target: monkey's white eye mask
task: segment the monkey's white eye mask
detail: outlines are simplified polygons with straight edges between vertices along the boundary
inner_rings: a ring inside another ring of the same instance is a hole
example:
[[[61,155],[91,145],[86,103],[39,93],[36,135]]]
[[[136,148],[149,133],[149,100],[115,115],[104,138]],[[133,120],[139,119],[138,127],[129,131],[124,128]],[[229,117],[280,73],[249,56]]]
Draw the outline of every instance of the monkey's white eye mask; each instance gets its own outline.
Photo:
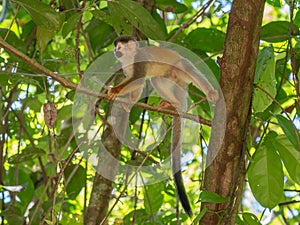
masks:
[[[119,59],[125,55],[127,56],[134,55],[136,52],[136,48],[138,47],[138,43],[137,43],[134,41],[130,41],[127,43],[123,43],[119,42],[115,47],[114,50],[114,54],[117,59]]]
[[[123,45],[120,43],[118,43],[114,50],[114,54],[116,58],[121,58],[123,56],[122,49],[123,47],[124,49],[124,45]]]

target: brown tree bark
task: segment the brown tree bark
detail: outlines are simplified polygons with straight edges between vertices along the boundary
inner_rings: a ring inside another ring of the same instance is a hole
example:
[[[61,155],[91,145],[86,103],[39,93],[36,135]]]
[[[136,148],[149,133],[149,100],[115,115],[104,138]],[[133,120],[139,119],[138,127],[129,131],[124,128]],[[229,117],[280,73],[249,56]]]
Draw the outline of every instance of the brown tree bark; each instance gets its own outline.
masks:
[[[224,197],[230,197],[230,202],[221,204],[203,203],[201,207],[209,210],[199,223],[203,225],[230,224],[235,225],[236,214],[241,202],[241,197],[243,193],[245,174],[245,154],[247,146],[247,134],[251,113],[251,102],[253,90],[253,83],[257,58],[259,47],[259,37],[264,8],[265,0],[233,0],[225,43],[223,56],[219,61],[221,69],[221,79],[220,84],[224,97],[226,105],[226,113],[220,109],[224,108],[217,105],[214,121],[220,120],[225,114],[227,119],[226,123],[225,134],[222,144],[215,158],[214,155],[215,147],[214,132],[217,132],[218,124],[214,124],[212,128],[212,137],[208,152],[208,161],[212,162],[206,168],[203,189],[216,193]]]
[[[99,149],[99,154],[98,168],[95,174],[93,185],[90,198],[89,205],[85,214],[84,223],[86,225],[97,225],[102,223],[106,218],[108,210],[109,203],[111,198],[111,194],[113,187],[114,178],[118,170],[118,168],[113,165],[105,165],[106,170],[110,171],[112,179],[108,179],[103,176],[100,170],[104,163],[101,157],[101,151],[106,151],[110,153],[117,161],[120,156],[121,144],[111,129],[107,128],[104,132],[101,138],[103,141],[103,145]]]

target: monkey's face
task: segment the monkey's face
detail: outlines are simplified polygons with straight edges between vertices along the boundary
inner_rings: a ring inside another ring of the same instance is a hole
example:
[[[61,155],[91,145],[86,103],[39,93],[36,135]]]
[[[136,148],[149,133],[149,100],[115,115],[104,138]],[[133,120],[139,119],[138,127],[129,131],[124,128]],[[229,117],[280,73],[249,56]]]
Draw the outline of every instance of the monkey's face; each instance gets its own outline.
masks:
[[[134,41],[130,41],[126,43],[119,42],[115,45],[114,52],[115,57],[120,61],[123,62],[127,60],[129,60],[133,58],[136,53],[136,43]]]

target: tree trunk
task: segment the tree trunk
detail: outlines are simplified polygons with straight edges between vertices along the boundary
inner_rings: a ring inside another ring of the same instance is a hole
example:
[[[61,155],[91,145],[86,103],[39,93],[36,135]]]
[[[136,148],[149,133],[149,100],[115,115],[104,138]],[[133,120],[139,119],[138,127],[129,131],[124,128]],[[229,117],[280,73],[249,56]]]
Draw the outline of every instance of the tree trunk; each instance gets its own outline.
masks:
[[[113,189],[114,178],[119,168],[109,165],[108,161],[107,163],[103,162],[103,157],[101,156],[101,152],[107,150],[115,159],[119,160],[122,145],[115,134],[111,128],[107,128],[103,134],[101,138],[103,142],[105,149],[99,148],[99,155],[98,168],[94,178],[93,186],[90,199],[89,205],[85,214],[84,221],[85,225],[91,225],[108,224],[107,219],[108,208],[111,197],[111,193]],[[138,4],[139,3],[151,13],[153,9],[154,4],[153,0],[149,1],[145,0],[137,0]],[[119,122],[120,129],[126,129],[128,121],[129,116],[125,119],[120,117]],[[101,170],[108,170],[111,172],[110,179],[107,179],[101,175]],[[142,38],[143,34],[136,29],[134,29],[133,35],[137,37]],[[125,113],[124,109],[121,105],[119,109],[121,115]],[[107,114],[110,114],[112,111],[108,110]],[[118,80],[117,83],[121,81],[122,80]],[[120,133],[127,131],[124,130]],[[105,164],[104,166],[100,164]]]
[[[204,183],[204,189],[218,194],[224,197],[230,196],[230,202],[221,204],[207,203],[202,203],[202,209],[207,208],[208,211],[199,223],[208,225],[225,224],[235,224],[236,214],[240,204],[243,191],[245,175],[245,154],[247,146],[247,134],[251,113],[251,102],[253,91],[253,83],[259,46],[259,37],[262,20],[265,0],[234,0],[232,4],[224,50],[224,55],[219,61],[221,69],[221,77],[220,86],[223,92],[226,105],[226,122],[225,135],[221,146],[217,153],[216,157],[212,158],[216,149],[212,149],[215,145],[214,132],[217,132],[218,124],[213,125],[211,141],[208,152],[208,162],[211,162],[208,166],[205,172]],[[224,116],[224,111],[220,110],[224,107],[217,106],[214,120],[217,121]]]

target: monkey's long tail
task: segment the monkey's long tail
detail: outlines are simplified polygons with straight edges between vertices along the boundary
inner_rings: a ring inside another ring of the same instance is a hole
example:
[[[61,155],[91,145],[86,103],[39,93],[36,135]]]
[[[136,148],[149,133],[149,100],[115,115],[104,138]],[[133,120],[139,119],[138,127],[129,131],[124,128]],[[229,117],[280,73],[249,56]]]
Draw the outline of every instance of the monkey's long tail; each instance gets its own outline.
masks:
[[[182,122],[180,117],[174,116],[173,118],[173,122],[172,143],[172,170],[174,178],[176,188],[179,199],[186,213],[191,217],[193,213],[192,212],[187,194],[186,193],[183,181],[181,170],[181,152],[182,126]]]

